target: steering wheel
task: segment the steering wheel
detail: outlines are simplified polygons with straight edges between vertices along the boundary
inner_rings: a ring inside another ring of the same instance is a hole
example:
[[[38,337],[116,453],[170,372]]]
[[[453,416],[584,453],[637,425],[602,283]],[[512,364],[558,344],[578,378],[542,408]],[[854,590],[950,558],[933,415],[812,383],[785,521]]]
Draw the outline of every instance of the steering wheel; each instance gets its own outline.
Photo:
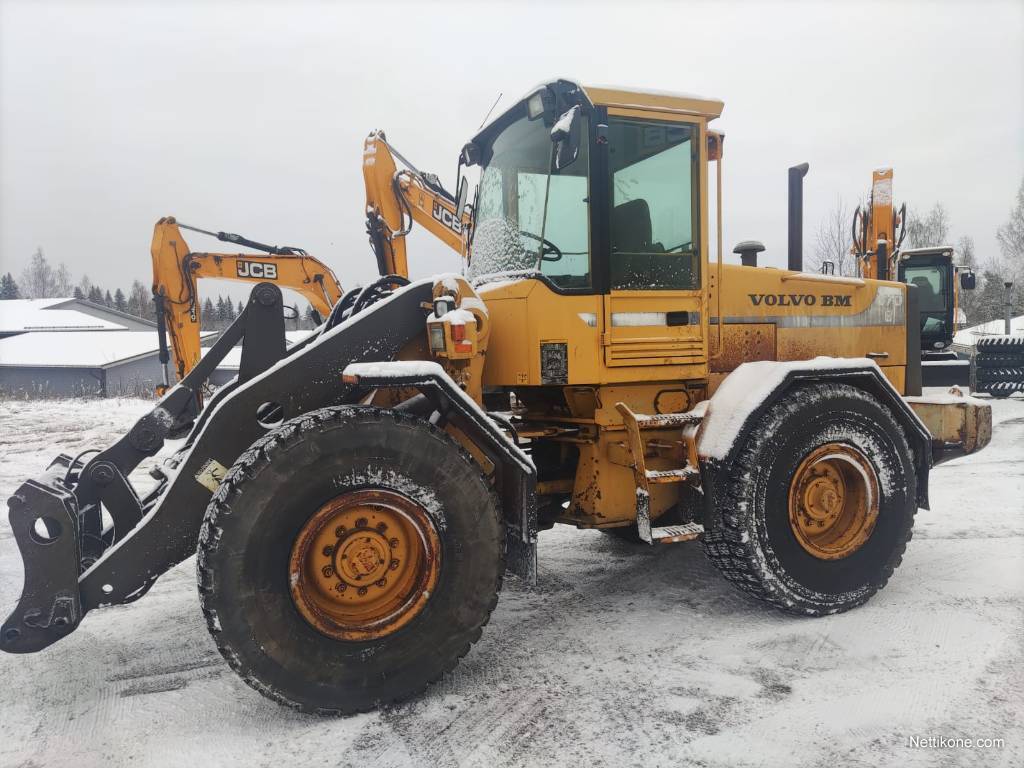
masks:
[[[563,258],[563,254],[559,248],[553,243],[547,239],[531,232],[520,230],[520,234],[536,240],[542,244],[541,261],[556,262]],[[557,254],[552,257],[548,254]]]

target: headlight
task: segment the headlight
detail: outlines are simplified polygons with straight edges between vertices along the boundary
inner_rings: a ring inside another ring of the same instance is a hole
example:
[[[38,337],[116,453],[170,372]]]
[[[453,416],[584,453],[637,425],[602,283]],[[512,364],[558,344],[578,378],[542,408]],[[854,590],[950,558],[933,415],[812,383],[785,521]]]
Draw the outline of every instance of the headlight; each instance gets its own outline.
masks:
[[[431,351],[445,351],[445,341],[444,328],[443,324],[431,324],[429,327],[429,343]]]

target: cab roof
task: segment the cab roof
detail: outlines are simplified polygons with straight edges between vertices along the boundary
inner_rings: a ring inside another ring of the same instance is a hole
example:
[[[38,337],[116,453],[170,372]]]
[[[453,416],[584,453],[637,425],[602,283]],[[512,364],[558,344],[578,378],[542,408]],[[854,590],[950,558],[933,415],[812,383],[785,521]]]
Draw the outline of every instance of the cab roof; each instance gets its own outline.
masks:
[[[634,108],[676,112],[697,115],[712,119],[720,117],[725,104],[720,100],[691,94],[609,85],[581,85],[582,89],[594,105]]]

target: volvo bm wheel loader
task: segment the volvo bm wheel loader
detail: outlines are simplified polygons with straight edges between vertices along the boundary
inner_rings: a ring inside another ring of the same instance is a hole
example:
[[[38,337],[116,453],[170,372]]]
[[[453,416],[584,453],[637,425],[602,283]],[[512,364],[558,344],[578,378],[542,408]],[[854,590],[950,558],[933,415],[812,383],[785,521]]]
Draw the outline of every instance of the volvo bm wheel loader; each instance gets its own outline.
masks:
[[[11,523],[25,563],[24,594],[0,631],[4,651],[39,652],[72,632],[90,610],[140,599],[160,575],[196,552],[200,607],[226,662],[253,688],[280,703],[308,712],[351,713],[410,696],[453,667],[479,637],[495,605],[506,568],[529,582],[537,577],[537,534],[557,523],[620,533],[657,547],[695,539],[728,580],[771,605],[799,615],[821,616],[857,607],[883,587],[901,561],[918,507],[928,508],[928,471],[941,460],[982,449],[990,440],[990,407],[967,397],[920,397],[919,310],[914,287],[896,282],[801,273],[801,166],[791,169],[789,270],[755,266],[759,244],[741,244],[743,265],[723,264],[719,220],[716,264],[709,263],[708,189],[714,172],[720,204],[723,136],[709,126],[724,107],[719,100],[582,85],[561,79],[537,87],[478,132],[460,153],[460,166],[480,175],[472,207],[457,207],[468,263],[464,274],[397,284],[389,274],[344,313],[335,309],[316,333],[286,351],[280,290],[268,280],[255,287],[244,312],[205,358],[117,443],[89,456],[58,456],[45,473],[24,483],[9,501]],[[243,343],[243,369],[199,410],[196,397],[208,369],[239,338]],[[178,434],[152,491],[138,495],[128,474]]]

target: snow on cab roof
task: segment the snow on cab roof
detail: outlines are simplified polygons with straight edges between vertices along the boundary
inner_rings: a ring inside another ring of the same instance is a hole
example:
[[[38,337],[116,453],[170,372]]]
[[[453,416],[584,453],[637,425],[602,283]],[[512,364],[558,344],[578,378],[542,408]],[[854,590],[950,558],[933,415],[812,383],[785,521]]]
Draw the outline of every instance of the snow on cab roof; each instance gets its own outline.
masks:
[[[724,102],[718,99],[687,93],[626,86],[606,85],[583,85],[582,88],[593,103],[606,106],[633,107],[700,115],[713,119],[720,116],[724,108]]]
[[[20,299],[0,301],[0,333],[19,333],[29,331],[88,331],[92,330],[125,331],[126,326],[72,309],[60,309],[61,305],[75,302],[75,298],[51,298],[49,299]]]
[[[98,331],[79,331],[68,333],[25,333],[0,340],[0,367],[55,367],[100,368],[158,351],[158,339],[155,333],[144,331],[126,331],[113,332],[102,330]]]

